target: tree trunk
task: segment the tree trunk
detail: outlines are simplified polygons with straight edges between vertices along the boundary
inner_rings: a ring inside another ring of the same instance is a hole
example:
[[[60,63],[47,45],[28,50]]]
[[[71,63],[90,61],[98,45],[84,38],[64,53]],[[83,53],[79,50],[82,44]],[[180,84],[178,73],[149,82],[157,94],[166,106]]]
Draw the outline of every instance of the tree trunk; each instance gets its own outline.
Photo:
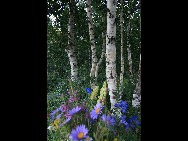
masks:
[[[140,55],[139,69],[138,72],[138,81],[136,85],[136,87],[133,94],[132,106],[138,108],[140,106],[141,100],[141,53]]]
[[[67,52],[71,68],[71,78],[74,82],[75,78],[76,80],[78,76],[78,69],[77,60],[75,54],[74,48],[75,44],[74,31],[74,18],[75,8],[75,4],[74,0],[70,0],[69,6],[70,8],[69,14],[70,14],[68,26],[68,45],[66,49],[64,50]]]
[[[127,45],[128,59],[129,65],[130,79],[134,78],[133,77],[132,63],[131,51],[130,46],[130,16],[129,14],[129,18],[128,21],[129,19],[127,26]],[[130,11],[127,12],[130,14]]]
[[[105,27],[104,24],[105,17],[103,15],[102,19],[103,25],[102,40],[103,40],[102,47],[102,51],[101,56],[98,63],[97,62],[95,74],[96,82],[97,80],[99,67],[102,62],[103,58],[104,58],[105,50],[106,43],[105,34],[106,29],[103,27]]]
[[[116,16],[116,6],[117,0],[108,0],[107,3],[107,26],[106,43],[106,76],[108,85],[109,95],[110,95],[111,109],[113,109],[116,102],[116,100],[114,94],[113,94],[116,89],[116,76],[117,78],[116,69],[116,34],[116,20],[115,22]]]
[[[121,1],[121,10],[120,17],[121,31],[121,66],[120,81],[120,89],[122,87],[123,83],[124,69],[124,58],[123,47],[124,41],[123,43],[124,35],[123,31],[124,29],[124,25],[122,24],[124,24],[123,20],[124,22],[123,15],[123,5],[124,1],[122,0]],[[122,89],[120,92],[120,99],[121,99],[123,94],[122,93]]]
[[[90,77],[95,79],[95,73],[97,62],[96,50],[95,45],[94,32],[93,28],[92,13],[91,4],[91,0],[87,0],[87,14],[88,20],[89,30],[90,42],[91,46],[92,58],[92,65],[90,75]],[[95,85],[95,83],[93,82],[91,82],[91,89],[94,89]]]

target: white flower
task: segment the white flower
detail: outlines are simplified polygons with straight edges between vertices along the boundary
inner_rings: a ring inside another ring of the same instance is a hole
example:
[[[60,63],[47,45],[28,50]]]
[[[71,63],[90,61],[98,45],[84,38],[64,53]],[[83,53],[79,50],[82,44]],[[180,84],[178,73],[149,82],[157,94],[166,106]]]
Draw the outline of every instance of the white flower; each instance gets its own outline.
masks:
[[[46,129],[50,130],[54,130],[56,128],[52,126],[50,126]]]

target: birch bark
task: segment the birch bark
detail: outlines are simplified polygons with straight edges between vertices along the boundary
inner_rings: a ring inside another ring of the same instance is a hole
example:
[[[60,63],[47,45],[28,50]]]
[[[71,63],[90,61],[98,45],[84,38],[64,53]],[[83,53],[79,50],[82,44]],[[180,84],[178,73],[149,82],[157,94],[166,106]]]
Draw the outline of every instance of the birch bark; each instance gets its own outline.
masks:
[[[91,77],[95,78],[95,74],[97,62],[96,50],[95,45],[94,32],[93,28],[92,13],[91,4],[91,0],[87,0],[87,14],[88,20],[89,30],[90,42],[91,46],[92,58],[92,65],[90,73],[90,77]],[[94,89],[95,85],[95,83],[93,82],[91,82],[91,89]]]
[[[69,6],[70,10],[69,12],[70,18],[69,16],[68,31],[68,45],[65,50],[67,52],[71,68],[71,78],[73,81],[77,79],[78,75],[78,69],[77,60],[75,54],[74,46],[75,46],[74,30],[74,18],[75,8],[75,4],[74,0],[70,0]]]
[[[133,77],[132,64],[131,49],[130,48],[130,15],[129,16],[129,20],[127,26],[127,47],[128,57],[129,67],[130,77],[132,80]],[[130,13],[130,11],[128,11],[129,15]]]
[[[111,105],[111,109],[113,109],[116,102],[115,95],[113,94],[116,89],[116,80],[117,76],[116,71],[116,36],[116,6],[117,0],[108,0],[107,3],[107,25],[106,42],[106,75],[108,87],[110,98]]]
[[[141,53],[140,55],[139,69],[138,72],[138,81],[136,85],[136,87],[133,94],[132,106],[138,108],[140,106],[141,100]]]
[[[120,17],[121,31],[121,66],[120,81],[120,89],[122,87],[123,83],[124,68],[124,57],[123,48],[124,40],[123,42],[124,37],[124,33],[123,32],[124,28],[124,24],[123,20],[124,22],[123,15],[123,6],[124,2],[125,1],[121,0],[121,10]],[[122,96],[123,95],[121,90],[120,93],[120,100]]]

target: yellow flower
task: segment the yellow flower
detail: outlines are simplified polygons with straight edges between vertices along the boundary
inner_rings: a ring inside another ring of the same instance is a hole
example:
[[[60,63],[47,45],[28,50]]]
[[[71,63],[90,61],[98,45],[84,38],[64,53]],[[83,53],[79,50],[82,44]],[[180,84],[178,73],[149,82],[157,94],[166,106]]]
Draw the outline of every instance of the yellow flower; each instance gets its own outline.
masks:
[[[95,86],[95,87],[92,93],[91,94],[90,99],[93,100],[97,99],[97,97],[96,97],[98,94],[99,86]]]
[[[55,122],[50,124],[50,125],[55,127],[56,131],[58,128],[58,126],[60,119],[58,119],[53,121]]]
[[[59,123],[60,119],[56,119],[58,120],[54,120],[54,123]]]
[[[114,141],[118,141],[118,139],[116,138],[114,138]]]
[[[106,138],[104,141],[108,141]]]
[[[104,104],[104,99],[106,99],[106,81],[105,83],[104,81],[103,86],[100,90],[100,96],[98,96],[98,100],[97,103],[99,103],[101,99],[102,103],[103,106]]]

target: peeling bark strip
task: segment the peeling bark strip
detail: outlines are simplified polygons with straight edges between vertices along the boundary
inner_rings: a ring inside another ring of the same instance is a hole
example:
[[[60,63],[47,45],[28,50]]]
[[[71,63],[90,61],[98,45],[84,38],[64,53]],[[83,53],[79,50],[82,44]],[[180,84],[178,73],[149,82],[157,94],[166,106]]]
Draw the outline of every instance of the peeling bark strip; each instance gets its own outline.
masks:
[[[124,36],[123,29],[124,31],[124,27],[123,23],[124,25],[123,20],[124,22],[123,15],[123,6],[124,0],[121,0],[121,10],[120,17],[121,31],[121,66],[120,81],[120,86],[122,86],[123,82],[124,68],[124,58],[123,47],[124,41],[123,43]],[[122,96],[123,95],[121,90],[120,93],[120,100]]]
[[[91,46],[92,58],[92,65],[90,75],[90,77],[95,77],[95,73],[97,62],[96,50],[95,46],[94,33],[93,28],[92,13],[91,4],[91,0],[87,0],[87,14],[88,20],[89,30],[90,42]],[[91,89],[94,89],[95,85],[94,83],[91,83]]]
[[[70,14],[68,26],[68,45],[66,49],[64,50],[67,52],[71,68],[71,79],[73,80],[77,79],[78,75],[78,69],[77,60],[75,54],[74,48],[75,44],[74,31],[74,18],[75,8],[75,4],[74,0],[70,0],[69,6],[70,8],[69,14]]]
[[[116,35],[116,25],[115,21],[116,15],[116,6],[117,0],[108,0],[107,3],[107,25],[106,42],[106,76],[108,85],[109,95],[110,95],[111,109],[115,108],[114,107],[115,102],[116,104],[116,99],[114,99],[115,95],[114,97],[113,91],[116,91],[116,76],[117,78],[116,69],[116,47],[115,43]]]
[[[138,81],[136,85],[136,87],[134,91],[132,103],[132,106],[138,108],[140,106],[141,100],[141,53],[140,56],[139,68],[138,73]]]

